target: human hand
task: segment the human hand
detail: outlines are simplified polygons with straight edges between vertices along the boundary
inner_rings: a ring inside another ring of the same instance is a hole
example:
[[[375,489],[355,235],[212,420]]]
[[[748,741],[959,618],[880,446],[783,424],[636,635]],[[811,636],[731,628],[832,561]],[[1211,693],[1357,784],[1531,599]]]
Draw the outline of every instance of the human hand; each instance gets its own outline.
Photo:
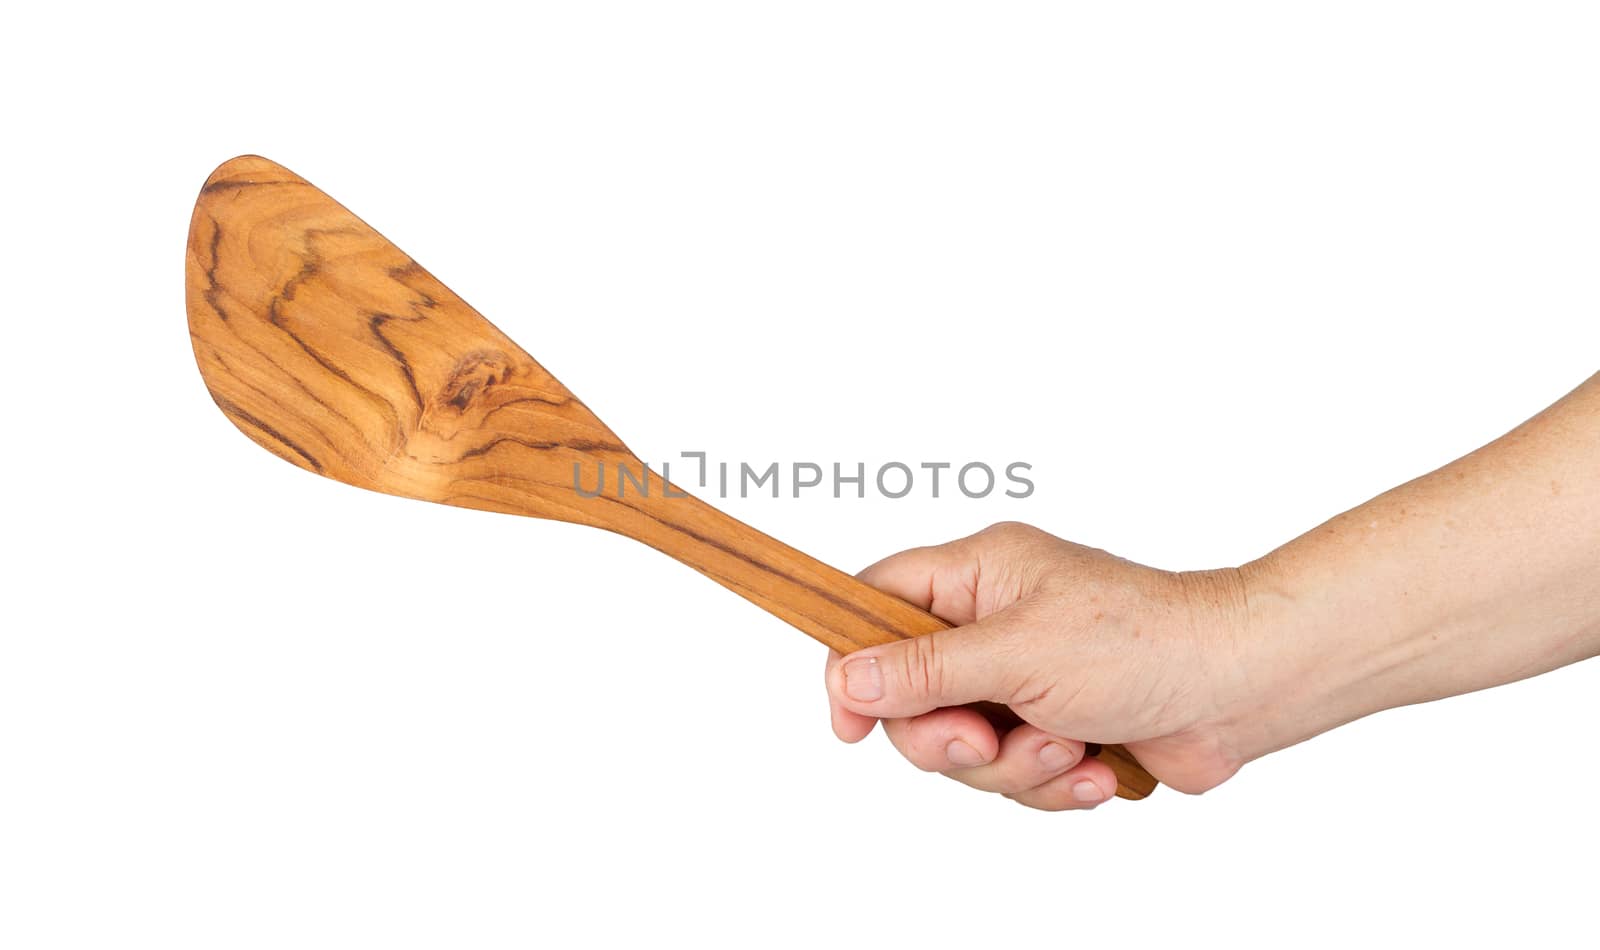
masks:
[[[1085,742],[1122,743],[1162,782],[1185,792],[1202,792],[1229,778],[1245,760],[1245,751],[1234,747],[1228,726],[1249,674],[1245,576],[1238,570],[1180,574],[1155,570],[1059,539],[1026,524],[1004,523],[952,543],[902,552],[864,570],[860,578],[958,625],[949,630],[844,656],[830,650],[826,675],[834,732],[847,743],[861,740],[880,719],[891,742],[914,765],[1037,808],[1051,810],[1092,807],[1113,796],[1118,782],[1108,765],[1084,756]],[[1007,731],[967,704],[979,701],[1004,702],[1023,722]]]
[[[1106,764],[1083,758],[1085,742],[1122,743],[1156,779],[1183,792],[1202,792],[1230,778],[1243,763],[1373,712],[1491,687],[1600,655],[1600,391],[1598,374],[1522,426],[1475,452],[1347,511],[1240,569],[1179,573],[1156,571],[1018,524],[1000,524],[961,541],[903,552],[866,569],[861,578],[959,626],[914,639],[828,658],[826,675],[834,731],[846,742],[860,741],[880,719],[895,747],[916,765],[1042,809],[1089,808],[1113,795],[1117,781]],[[966,703],[1004,702],[1024,721],[1007,732]]]

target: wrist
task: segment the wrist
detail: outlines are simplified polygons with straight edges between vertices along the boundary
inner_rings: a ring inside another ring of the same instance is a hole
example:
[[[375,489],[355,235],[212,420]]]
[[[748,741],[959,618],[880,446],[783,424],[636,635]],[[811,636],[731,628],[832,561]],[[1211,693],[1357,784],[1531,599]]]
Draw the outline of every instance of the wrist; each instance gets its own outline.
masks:
[[[1220,683],[1215,726],[1224,745],[1243,763],[1298,742],[1321,731],[1315,724],[1318,698],[1308,695],[1320,658],[1316,656],[1318,639],[1307,634],[1309,606],[1272,554],[1236,569],[1240,607],[1234,617],[1226,647],[1220,656],[1225,668],[1217,675]]]
[[[1413,622],[1418,619],[1383,602],[1383,595],[1358,578],[1319,568],[1316,564],[1275,552],[1237,569],[1242,607],[1235,625],[1229,662],[1232,668],[1218,705],[1217,728],[1225,743],[1243,763],[1297,743],[1348,722],[1394,706],[1436,697],[1428,680],[1426,656],[1442,635],[1439,629]]]
[[[1181,572],[1173,575],[1188,614],[1188,628],[1192,645],[1193,681],[1203,685],[1182,732],[1200,737],[1225,766],[1228,775],[1245,763],[1266,752],[1260,745],[1271,740],[1258,733],[1264,721],[1256,712],[1268,693],[1277,693],[1281,672],[1263,647],[1261,635],[1264,625],[1257,611],[1261,595],[1255,592],[1261,582],[1253,565],[1236,568]]]

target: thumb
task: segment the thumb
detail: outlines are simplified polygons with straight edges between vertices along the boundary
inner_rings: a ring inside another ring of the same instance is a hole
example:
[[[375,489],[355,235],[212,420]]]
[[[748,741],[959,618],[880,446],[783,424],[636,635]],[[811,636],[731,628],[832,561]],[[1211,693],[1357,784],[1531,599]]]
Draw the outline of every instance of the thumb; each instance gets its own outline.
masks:
[[[1002,612],[975,624],[940,631],[902,641],[861,650],[844,658],[829,670],[827,688],[834,702],[844,709],[872,718],[907,718],[939,708],[986,700],[1005,702],[1012,695],[1017,678],[1017,653],[1000,646],[1010,626]]]

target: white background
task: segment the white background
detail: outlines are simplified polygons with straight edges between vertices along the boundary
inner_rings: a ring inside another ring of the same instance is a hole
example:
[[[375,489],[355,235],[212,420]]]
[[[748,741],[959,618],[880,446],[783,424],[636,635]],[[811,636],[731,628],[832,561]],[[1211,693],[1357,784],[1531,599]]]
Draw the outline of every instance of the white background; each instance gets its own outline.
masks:
[[[7,596],[0,660],[0,944],[10,948],[658,946],[674,937],[712,946],[1063,946],[1593,943],[1599,667],[1590,664],[1489,693],[1380,715],[1257,763],[1216,792],[1047,816],[914,771],[879,738],[846,748],[826,728],[820,646],[661,555],[604,533],[385,498],[293,470],[242,438],[206,398],[186,341],[181,260],[194,192],[222,159],[256,151],[292,167],[366,218],[517,339],[648,459],[694,449],[743,460],[1029,460],[1039,489],[1028,500],[728,500],[733,514],[845,569],[1011,517],[1164,568],[1210,567],[1247,561],[1334,513],[1494,438],[1595,371],[1600,309],[1600,22],[1585,4],[1376,3],[531,5],[513,17],[450,5],[213,4],[185,9],[28,7],[3,29]]]

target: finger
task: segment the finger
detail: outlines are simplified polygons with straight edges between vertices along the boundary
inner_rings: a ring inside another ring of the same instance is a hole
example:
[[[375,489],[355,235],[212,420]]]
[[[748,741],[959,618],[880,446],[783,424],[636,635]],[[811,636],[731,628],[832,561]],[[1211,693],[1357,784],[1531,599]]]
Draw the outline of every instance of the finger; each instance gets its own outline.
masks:
[[[994,728],[982,714],[970,708],[950,708],[937,710],[915,718],[884,720],[884,731],[897,750],[914,765],[926,771],[942,771],[978,766],[993,759],[1001,747],[1001,741]]]
[[[916,605],[953,624],[962,625],[977,620],[977,599],[978,563],[968,538],[940,545],[910,549],[876,562],[860,572],[858,578],[870,585]]]
[[[965,625],[999,611],[1019,600],[1038,585],[1041,568],[1060,545],[1060,540],[1032,526],[1011,522],[996,523],[973,535],[939,545],[910,549],[880,561],[861,571],[857,577],[871,585],[917,605],[954,625]]]
[[[849,743],[858,742],[870,733],[877,722],[876,718],[850,711],[834,700],[830,691],[829,698],[830,720],[833,731],[840,740]],[[837,651],[829,649],[825,665],[825,682],[832,677],[834,668],[844,659]]]
[[[1117,785],[1116,776],[1108,765],[1089,757],[1076,766],[1035,788],[1005,796],[1026,806],[1047,811],[1058,811],[1093,808],[1114,796]]]
[[[1003,612],[976,623],[859,651],[828,667],[827,686],[832,701],[851,713],[880,719],[907,718],[943,708],[984,700],[1006,703],[1029,674],[1021,655],[1009,646],[1017,632],[1016,616]]]
[[[981,766],[945,771],[949,777],[980,790],[1012,795],[1039,787],[1076,766],[1083,758],[1084,744],[1078,741],[1059,738],[1025,723],[1010,731],[1001,741],[998,754]]]

